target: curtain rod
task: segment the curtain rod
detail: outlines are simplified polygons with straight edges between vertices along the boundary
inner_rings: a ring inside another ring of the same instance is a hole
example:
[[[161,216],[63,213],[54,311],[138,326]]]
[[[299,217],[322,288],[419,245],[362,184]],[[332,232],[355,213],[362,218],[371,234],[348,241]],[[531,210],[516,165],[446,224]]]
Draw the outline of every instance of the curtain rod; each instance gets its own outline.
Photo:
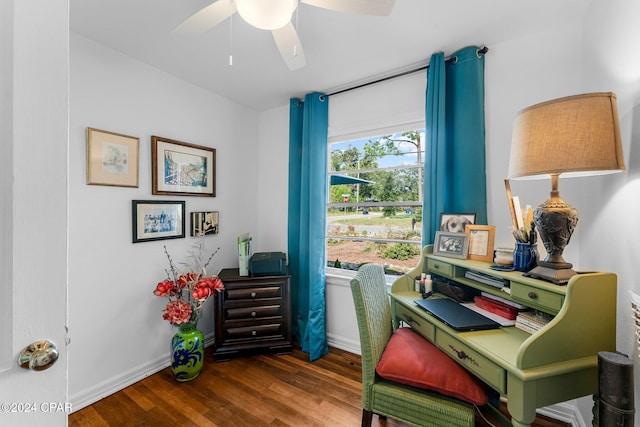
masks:
[[[392,75],[368,82],[344,89],[339,90],[331,93],[328,93],[327,96],[330,96],[339,94],[371,85],[415,73],[416,72],[425,70],[429,68],[429,64],[413,69],[405,71]],[[489,49],[486,46],[478,49],[478,55],[483,55],[487,53]],[[455,56],[446,58],[444,63],[454,61],[456,60]]]

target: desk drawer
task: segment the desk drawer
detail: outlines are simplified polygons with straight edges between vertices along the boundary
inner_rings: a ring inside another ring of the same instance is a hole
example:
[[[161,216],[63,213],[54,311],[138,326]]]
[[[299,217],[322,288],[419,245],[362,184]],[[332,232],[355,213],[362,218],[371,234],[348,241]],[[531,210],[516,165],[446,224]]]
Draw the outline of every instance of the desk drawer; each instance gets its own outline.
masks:
[[[506,394],[506,371],[483,356],[470,348],[445,332],[438,330],[436,340],[437,346],[468,370],[484,381],[500,393]]]
[[[429,258],[427,261],[427,267],[429,271],[436,273],[449,278],[453,278],[453,266],[450,264],[435,260]]]
[[[511,282],[511,297],[516,301],[533,308],[539,309],[546,312],[550,312],[553,314],[557,314],[561,308],[563,303],[564,297],[563,295],[534,287],[516,282]]]
[[[435,342],[435,326],[427,321],[426,319],[420,318],[414,314],[408,309],[404,306],[400,304],[396,304],[396,314],[397,318],[405,322],[413,329],[421,335],[430,341]]]

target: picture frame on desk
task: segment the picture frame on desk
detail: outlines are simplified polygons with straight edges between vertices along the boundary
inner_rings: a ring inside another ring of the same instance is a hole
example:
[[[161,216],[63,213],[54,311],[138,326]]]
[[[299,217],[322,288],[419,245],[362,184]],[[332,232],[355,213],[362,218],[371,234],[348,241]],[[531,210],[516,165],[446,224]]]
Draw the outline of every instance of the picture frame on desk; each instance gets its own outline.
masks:
[[[433,254],[448,257],[460,259],[467,259],[467,257],[469,246],[469,235],[465,233],[437,231],[435,235],[435,239],[433,251]]]
[[[496,226],[484,225],[467,224],[465,228],[465,233],[469,235],[469,246],[467,258],[471,260],[477,260],[481,261],[492,262],[494,258],[494,248],[495,234]]]
[[[476,220],[476,213],[441,213],[440,218],[440,223],[439,230],[449,232],[457,232],[464,233],[466,224],[475,224]]]
[[[152,195],[181,195],[215,197],[216,193],[216,149],[182,142],[157,136],[152,136]]]

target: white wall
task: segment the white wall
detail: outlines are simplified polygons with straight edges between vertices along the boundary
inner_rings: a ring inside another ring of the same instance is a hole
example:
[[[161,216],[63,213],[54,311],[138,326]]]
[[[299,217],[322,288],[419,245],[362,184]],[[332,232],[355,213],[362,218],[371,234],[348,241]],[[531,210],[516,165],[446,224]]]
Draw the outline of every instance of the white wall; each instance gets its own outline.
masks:
[[[593,0],[584,22],[584,51],[585,91],[614,91],[617,95],[622,139],[626,165],[625,173],[595,178],[584,187],[586,201],[580,213],[590,221],[583,231],[581,262],[618,273],[618,299],[617,350],[633,358],[635,374],[635,424],[640,426],[640,369],[638,365],[638,352],[629,302],[629,290],[640,294],[636,269],[640,258],[640,234],[633,226],[627,227],[625,217],[640,209],[640,78],[640,56],[636,53],[640,42],[640,29],[637,20],[640,15],[640,3],[634,0]],[[589,410],[589,402],[585,400],[580,402],[582,414]]]
[[[235,237],[244,230],[257,236],[259,230],[258,187],[258,114],[73,33],[70,42],[70,54],[69,221],[69,396],[75,410],[168,365],[170,337],[175,331],[161,316],[166,300],[152,295],[156,283],[164,279],[167,263],[163,250],[165,243],[176,262],[183,259],[196,238],[179,239],[131,244],[131,201],[135,199],[150,200],[186,200],[186,212],[208,210],[220,211],[220,234],[205,237],[209,249],[222,248],[208,272],[213,273],[224,267],[238,267]],[[151,196],[151,134],[217,149],[216,197]],[[86,185],[86,127],[90,127],[140,137],[139,188],[130,188]],[[198,326],[210,338],[213,331],[212,306],[210,301]],[[256,249],[260,251],[261,243],[258,239]]]

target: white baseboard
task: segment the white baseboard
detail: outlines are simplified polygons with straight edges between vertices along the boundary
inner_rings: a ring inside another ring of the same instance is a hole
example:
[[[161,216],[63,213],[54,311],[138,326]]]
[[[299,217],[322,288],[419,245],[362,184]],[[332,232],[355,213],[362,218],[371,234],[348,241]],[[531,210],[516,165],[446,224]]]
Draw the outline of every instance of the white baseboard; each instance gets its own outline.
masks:
[[[327,334],[327,341],[329,346],[334,347],[354,354],[361,355],[360,342],[348,339],[328,333]]]
[[[565,402],[538,409],[537,412],[542,415],[547,416],[560,421],[568,423],[574,427],[586,427],[591,425],[592,422],[586,423],[578,409],[574,399],[573,403]]]
[[[168,353],[152,360],[148,360],[143,364],[108,380],[69,396],[69,401],[74,412],[75,412],[125,388],[166,368],[170,365],[170,356]],[[205,348],[213,343],[213,334],[205,337]]]

